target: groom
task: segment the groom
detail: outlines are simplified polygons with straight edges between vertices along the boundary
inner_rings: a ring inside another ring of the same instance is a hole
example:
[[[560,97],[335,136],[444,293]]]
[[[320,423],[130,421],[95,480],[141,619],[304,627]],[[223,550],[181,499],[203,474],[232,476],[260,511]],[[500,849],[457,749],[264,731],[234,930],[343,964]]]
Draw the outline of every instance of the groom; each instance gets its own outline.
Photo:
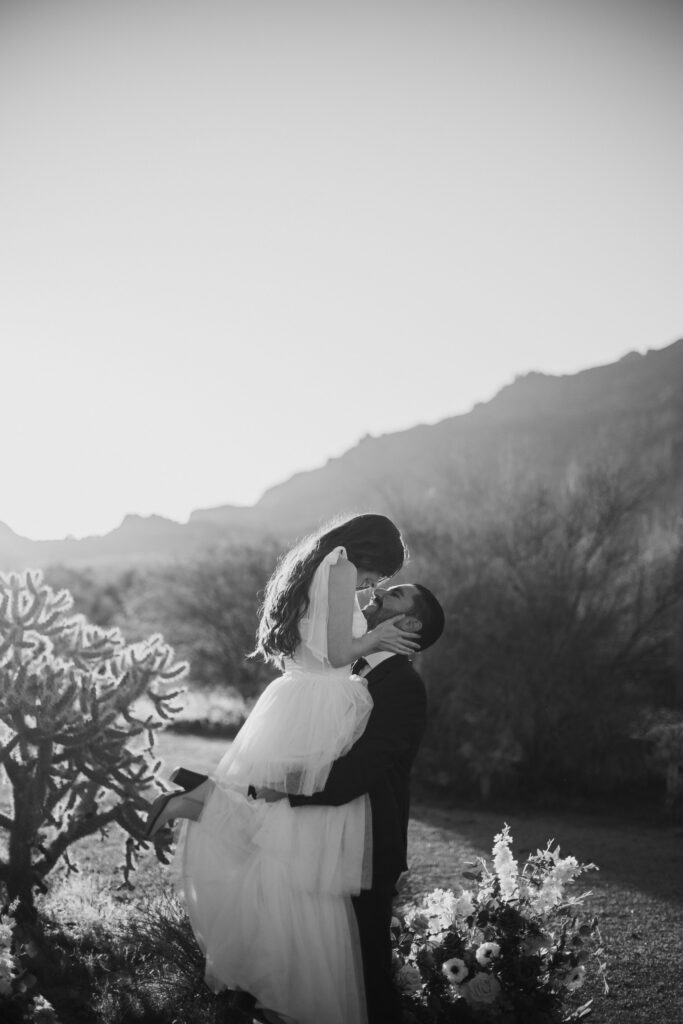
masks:
[[[353,898],[361,944],[369,1024],[398,1024],[401,1014],[397,992],[393,984],[390,927],[393,899],[400,874],[406,869],[410,772],[426,723],[426,696],[423,682],[406,656],[377,652],[354,664],[354,671],[366,678],[374,705],[365,731],[348,753],[334,762],[324,790],[310,796],[289,796],[291,806],[340,805],[368,793],[372,811],[373,874],[372,888]],[[375,588],[372,601],[363,609],[370,629],[386,619],[403,614],[402,627],[419,632],[420,651],[425,650],[440,637],[444,626],[444,613],[438,601],[430,591],[418,584],[402,584],[385,589]]]

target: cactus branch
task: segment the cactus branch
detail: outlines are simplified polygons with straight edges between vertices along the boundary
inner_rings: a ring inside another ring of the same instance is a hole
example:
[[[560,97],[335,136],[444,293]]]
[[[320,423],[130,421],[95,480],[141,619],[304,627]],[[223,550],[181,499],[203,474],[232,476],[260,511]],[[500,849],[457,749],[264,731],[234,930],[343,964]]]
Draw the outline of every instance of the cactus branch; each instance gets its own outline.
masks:
[[[8,780],[15,817],[0,813],[0,828],[8,833],[7,853],[0,853],[0,881],[10,898],[18,897],[28,912],[33,912],[33,890],[44,889],[49,873],[62,858],[71,872],[77,868],[70,855],[73,843],[115,824],[130,836],[124,878],[127,885],[135,865],[134,853],[143,837],[142,815],[148,804],[143,792],[155,783],[159,765],[153,755],[155,733],[175,711],[172,701],[177,694],[177,680],[186,670],[157,633],[144,642],[128,645],[119,631],[92,626],[81,616],[71,615],[72,599],[66,590],[56,593],[44,584],[39,571],[0,577],[0,761]],[[143,718],[136,713],[135,704],[143,698],[152,708]],[[166,859],[162,843],[154,843],[158,858]],[[140,739],[146,732],[149,745],[141,750]]]

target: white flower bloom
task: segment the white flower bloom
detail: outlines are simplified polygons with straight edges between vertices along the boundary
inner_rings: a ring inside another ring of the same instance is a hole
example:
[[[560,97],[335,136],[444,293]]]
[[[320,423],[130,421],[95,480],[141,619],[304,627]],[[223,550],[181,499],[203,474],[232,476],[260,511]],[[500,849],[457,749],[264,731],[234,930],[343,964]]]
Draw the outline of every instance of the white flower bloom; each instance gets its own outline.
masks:
[[[468,890],[464,890],[456,899],[454,905],[454,917],[456,920],[466,918],[474,914],[475,910],[475,906],[472,892]]]
[[[445,931],[454,923],[456,903],[456,897],[451,890],[436,889],[427,896],[424,902],[424,912],[427,916],[429,924],[429,930],[434,934]]]
[[[428,894],[425,899],[425,908],[429,910],[435,910],[439,912],[447,911],[452,908],[455,901],[455,897],[452,890],[445,890],[437,888]]]
[[[0,956],[0,994],[5,995],[11,994],[12,988],[12,983],[15,977],[13,960],[8,954],[2,953]]]
[[[469,982],[461,986],[461,992],[469,1004],[490,1004],[497,1001],[501,993],[502,989],[500,984],[495,976],[487,972],[477,973]]]
[[[13,936],[13,920],[11,913],[5,914],[0,914],[0,950],[5,949],[3,948],[9,949],[11,945]]]
[[[585,978],[585,967],[582,965],[578,965],[568,972],[562,980],[562,984],[570,991],[573,991],[579,988],[583,985]]]
[[[553,865],[539,888],[535,891],[529,891],[529,902],[532,912],[539,915],[545,915],[562,902],[564,894],[564,887],[571,882],[582,870],[576,859],[572,857],[560,858],[558,846],[551,854]]]
[[[500,955],[500,947],[498,943],[492,942],[486,942],[478,947],[475,954],[477,962],[482,966],[487,966]]]
[[[561,900],[561,891],[547,878],[539,889],[529,894],[529,905],[532,913],[539,916],[543,916],[550,912]]]
[[[14,968],[14,958],[8,948],[0,951],[0,969],[13,970]]]
[[[58,1017],[54,1008],[43,996],[38,995],[34,997],[32,1006],[30,1008],[30,1021],[34,1024],[60,1024]]]
[[[468,974],[468,970],[464,960],[457,958],[451,958],[442,964],[442,971],[450,984],[455,986],[461,984],[466,978]]]
[[[495,836],[493,850],[493,865],[500,884],[501,897],[506,901],[514,896],[518,887],[518,865],[512,856],[510,849],[512,838],[507,823],[502,832]]]
[[[428,916],[423,908],[413,907],[406,913],[405,919],[407,927],[412,930],[418,930],[422,928],[427,928],[429,923]]]
[[[575,857],[570,856],[562,859],[558,859],[553,870],[554,875],[560,885],[563,886],[573,881],[576,876],[580,871],[580,866]]]

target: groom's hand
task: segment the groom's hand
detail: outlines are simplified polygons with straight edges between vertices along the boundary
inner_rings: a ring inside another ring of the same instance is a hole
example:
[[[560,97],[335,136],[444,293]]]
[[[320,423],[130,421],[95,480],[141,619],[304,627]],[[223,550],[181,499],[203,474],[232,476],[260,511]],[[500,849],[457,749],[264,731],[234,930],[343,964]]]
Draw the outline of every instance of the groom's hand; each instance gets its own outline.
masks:
[[[278,801],[286,798],[287,794],[276,790],[265,787],[256,790],[256,799],[262,799],[269,803]]]

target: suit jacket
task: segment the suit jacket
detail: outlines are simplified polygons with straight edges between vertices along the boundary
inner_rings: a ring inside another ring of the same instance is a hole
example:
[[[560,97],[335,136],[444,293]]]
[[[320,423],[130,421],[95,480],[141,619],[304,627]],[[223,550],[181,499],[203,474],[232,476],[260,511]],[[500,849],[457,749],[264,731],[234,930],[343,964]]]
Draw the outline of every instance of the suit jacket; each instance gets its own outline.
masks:
[[[423,682],[406,657],[396,655],[383,661],[366,676],[369,691],[374,703],[365,731],[348,753],[334,762],[324,789],[310,796],[290,796],[291,806],[314,805],[341,805],[367,793],[372,807],[373,878],[395,879],[406,869],[407,842],[410,796],[410,772],[426,725],[426,695]]]

